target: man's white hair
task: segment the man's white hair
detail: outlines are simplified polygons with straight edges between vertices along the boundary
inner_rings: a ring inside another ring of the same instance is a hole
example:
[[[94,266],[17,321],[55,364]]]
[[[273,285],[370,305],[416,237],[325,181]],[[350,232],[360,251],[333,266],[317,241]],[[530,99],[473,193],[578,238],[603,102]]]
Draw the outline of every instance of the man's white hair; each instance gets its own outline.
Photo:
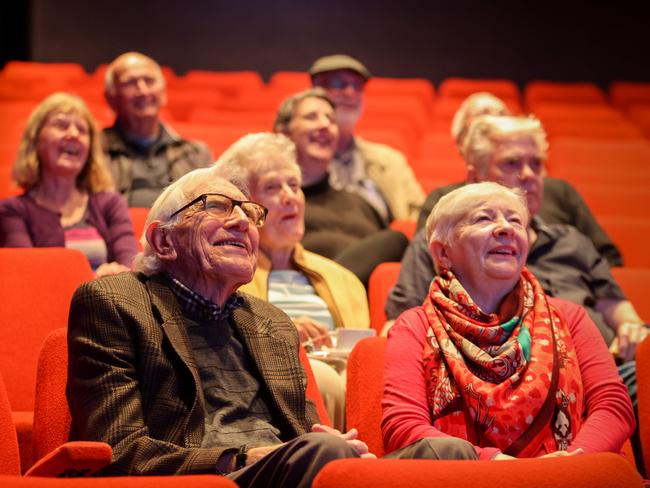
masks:
[[[483,115],[496,115],[500,116],[511,115],[510,110],[502,100],[490,93],[486,92],[477,92],[467,97],[462,103],[454,115],[451,126],[451,134],[462,155],[463,139],[467,133],[468,127],[472,120],[477,117]]]
[[[475,168],[479,176],[486,175],[494,143],[500,140],[517,136],[533,139],[542,159],[546,159],[548,148],[547,135],[539,119],[532,116],[499,116],[485,115],[477,118],[472,122],[464,139],[464,146],[461,152],[465,159],[466,164]]]
[[[116,91],[115,86],[115,72],[118,67],[130,58],[135,58],[150,63],[154,68],[164,87],[165,83],[165,79],[160,65],[153,59],[143,54],[136,52],[128,52],[122,54],[112,61],[108,66],[104,76],[104,88],[106,96],[114,96]]]
[[[146,231],[152,222],[159,221],[162,228],[172,228],[180,220],[182,213],[172,217],[173,213],[203,193],[208,193],[214,190],[215,183],[226,181],[234,185],[249,199],[249,193],[243,177],[238,173],[232,170],[227,172],[215,165],[209,167],[196,169],[189,172],[168,186],[156,199],[148,215],[140,241],[143,251],[137,254],[134,260],[133,269],[148,275],[153,275],[163,270],[163,264],[158,257],[146,238]]]

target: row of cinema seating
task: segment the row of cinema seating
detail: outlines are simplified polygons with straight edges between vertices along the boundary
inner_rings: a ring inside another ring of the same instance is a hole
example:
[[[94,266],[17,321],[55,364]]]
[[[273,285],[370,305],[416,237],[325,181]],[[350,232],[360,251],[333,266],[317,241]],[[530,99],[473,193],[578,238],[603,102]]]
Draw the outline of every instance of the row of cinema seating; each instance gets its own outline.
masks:
[[[55,476],[80,474],[98,469],[111,459],[111,447],[102,443],[66,442],[70,419],[65,398],[65,384],[67,369],[66,318],[70,296],[77,285],[93,276],[79,251],[60,249],[0,249],[0,268],[5,279],[1,282],[0,323],[0,485],[10,487],[44,487],[75,486],[84,487],[157,486],[163,488],[173,482],[185,486],[236,486],[227,479],[213,476],[174,478],[147,477],[110,479],[56,480]],[[410,486],[421,487],[433,485],[489,487],[497,480],[505,488],[518,486],[541,487],[563,486],[640,487],[642,483],[630,462],[615,454],[599,454],[549,460],[524,460],[494,463],[488,462],[431,461],[427,462],[348,460],[330,463],[315,482],[314,487]],[[370,338],[362,341],[353,350],[348,363],[346,412],[348,427],[356,427],[371,450],[379,455],[383,453],[379,423],[385,338]],[[650,454],[650,427],[644,420],[650,417],[650,343],[645,343],[638,354],[639,405],[642,441]],[[308,373],[308,397],[314,400],[325,424],[329,419],[302,350],[301,360]],[[17,436],[15,428],[17,419],[21,420]],[[650,455],[646,454],[645,464],[650,467]],[[34,420],[27,426],[27,417]]]
[[[449,135],[451,119],[463,99],[470,94],[483,89],[503,98],[515,113],[534,113],[542,120],[551,138],[550,173],[581,184],[611,184],[611,172],[618,174],[613,180],[618,184],[634,182],[641,186],[649,176],[634,160],[645,160],[650,149],[646,136],[650,135],[650,83],[613,82],[607,92],[591,83],[568,83],[530,81],[521,92],[514,82],[505,79],[479,80],[452,78],[444,80],[436,90],[428,80],[414,78],[400,79],[376,77],[370,80],[366,89],[364,114],[359,123],[359,133],[369,139],[387,143],[403,151],[426,190],[464,177],[464,166]],[[270,130],[278,104],[286,96],[309,85],[308,74],[301,72],[276,72],[266,84],[254,71],[218,72],[193,70],[179,77],[169,68],[164,68],[169,94],[164,116],[185,137],[206,140],[216,157],[236,139],[247,132]],[[65,90],[77,93],[87,101],[101,126],[110,125],[113,115],[103,99],[103,79],[106,66],[101,66],[92,74],[88,74],[77,63],[45,64],[13,61],[7,64],[0,73],[0,117],[4,129],[0,135],[0,198],[10,192],[8,174],[25,121],[35,104],[54,91]],[[614,153],[620,145],[631,144],[631,158],[620,156],[613,168],[607,159],[592,162],[599,171],[588,171],[573,164],[577,144],[589,145],[597,141]],[[563,148],[573,146],[568,153]]]

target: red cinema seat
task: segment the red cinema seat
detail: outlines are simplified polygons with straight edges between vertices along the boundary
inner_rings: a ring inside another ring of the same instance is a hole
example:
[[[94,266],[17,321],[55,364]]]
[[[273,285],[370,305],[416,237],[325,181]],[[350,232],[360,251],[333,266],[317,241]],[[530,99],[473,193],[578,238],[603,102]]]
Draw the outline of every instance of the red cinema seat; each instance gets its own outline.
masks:
[[[377,331],[378,336],[380,334],[387,319],[384,308],[388,295],[392,286],[396,283],[399,276],[400,266],[400,262],[385,262],[379,264],[372,272],[369,279],[368,292],[370,319],[370,326]]]
[[[198,70],[190,70],[183,76],[178,78],[177,81],[181,87],[186,89],[197,88],[216,90],[226,97],[234,96],[244,89],[262,89],[264,83],[260,75],[254,71],[220,71]]]
[[[89,75],[85,71],[81,65],[77,63],[45,63],[29,61],[18,61],[14,60],[8,62],[0,73],[0,77],[7,79],[11,79],[25,81],[33,80],[40,81],[51,79],[78,81],[88,79]]]
[[[67,325],[69,305],[73,293],[81,283],[94,277],[85,255],[79,251],[63,248],[0,248],[0,297],[0,369],[3,373],[19,439],[23,468],[29,467],[31,458],[31,439],[37,359],[42,342],[51,330]]]
[[[36,458],[46,455],[65,442],[68,438],[71,418],[65,394],[68,358],[67,351],[67,331],[65,327],[52,331],[43,343],[39,356],[34,417],[33,451]],[[315,404],[322,423],[327,425],[331,423],[304,350],[300,349],[300,360],[307,375],[307,398],[311,399]]]
[[[474,93],[479,92],[488,92],[503,100],[510,100],[519,101],[521,97],[520,91],[516,84],[512,80],[502,79],[482,79],[456,78],[452,77],[443,80],[439,87],[439,96],[446,98],[464,99]]]
[[[624,292],[628,300],[631,301],[639,315],[646,323],[650,323],[650,302],[647,297],[647,292],[650,288],[650,268],[614,267],[611,270],[614,277]],[[650,459],[650,436],[648,439],[648,455]],[[650,403],[648,412],[650,415]],[[649,402],[650,400],[650,393],[649,394]],[[650,416],[648,420],[650,423]]]
[[[644,465],[647,474],[650,469],[650,340],[646,340],[638,346],[636,354],[636,365],[638,404],[638,426]],[[647,302],[647,298],[644,293],[643,299]],[[648,315],[642,315],[644,318]]]
[[[598,221],[622,252],[625,267],[650,268],[650,253],[648,253],[646,242],[646,236],[650,236],[650,218],[635,218],[603,217]]]
[[[280,93],[284,96],[288,96],[311,87],[311,82],[309,74],[307,72],[297,71],[279,71],[272,74],[269,81],[268,86],[272,91]]]
[[[457,488],[492,488],[496,486],[500,488],[555,488],[559,487],[582,488],[642,488],[644,484],[637,472],[621,456],[611,453],[599,453],[569,457],[560,457],[548,459],[521,459],[506,461],[459,461],[378,459],[380,460],[350,459],[338,460],[327,464],[314,481],[313,488],[423,488],[434,487]]]
[[[562,82],[534,80],[527,83],[524,89],[524,99],[528,110],[534,113],[538,103],[543,102],[558,102],[578,104],[587,103],[606,103],[606,99],[604,91],[594,84],[589,82]]]
[[[627,110],[629,106],[639,104],[650,104],[650,83],[644,82],[614,81],[609,85],[609,93],[612,104],[622,110]]]
[[[356,344],[348,358],[346,402],[346,429],[356,428],[359,433],[358,437],[368,445],[369,451],[380,457],[384,454],[383,442],[381,432],[381,422],[382,412],[380,404],[383,392],[384,359],[386,344],[386,337],[371,337],[363,339]]]

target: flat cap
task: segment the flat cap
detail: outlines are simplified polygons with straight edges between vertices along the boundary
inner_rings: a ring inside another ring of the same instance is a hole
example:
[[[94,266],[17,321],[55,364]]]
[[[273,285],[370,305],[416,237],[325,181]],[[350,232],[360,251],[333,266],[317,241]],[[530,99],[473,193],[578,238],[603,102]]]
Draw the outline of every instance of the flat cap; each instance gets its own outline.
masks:
[[[358,60],[350,56],[342,54],[335,54],[322,57],[318,59],[313,63],[308,72],[312,77],[318,74],[331,71],[348,69],[357,73],[367,80],[372,76],[368,69]]]

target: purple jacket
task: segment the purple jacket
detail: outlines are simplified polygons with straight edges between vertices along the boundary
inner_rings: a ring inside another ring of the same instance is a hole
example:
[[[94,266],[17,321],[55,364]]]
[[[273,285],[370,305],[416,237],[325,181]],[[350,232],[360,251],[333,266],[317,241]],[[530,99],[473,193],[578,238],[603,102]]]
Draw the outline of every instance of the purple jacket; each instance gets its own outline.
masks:
[[[25,194],[0,201],[0,247],[64,247],[64,232],[60,222],[60,215],[40,206],[27,195]],[[99,192],[90,194],[88,202],[87,221],[96,228],[106,243],[108,252],[107,262],[115,261],[129,267],[138,249],[127,207],[123,198],[117,192]]]

